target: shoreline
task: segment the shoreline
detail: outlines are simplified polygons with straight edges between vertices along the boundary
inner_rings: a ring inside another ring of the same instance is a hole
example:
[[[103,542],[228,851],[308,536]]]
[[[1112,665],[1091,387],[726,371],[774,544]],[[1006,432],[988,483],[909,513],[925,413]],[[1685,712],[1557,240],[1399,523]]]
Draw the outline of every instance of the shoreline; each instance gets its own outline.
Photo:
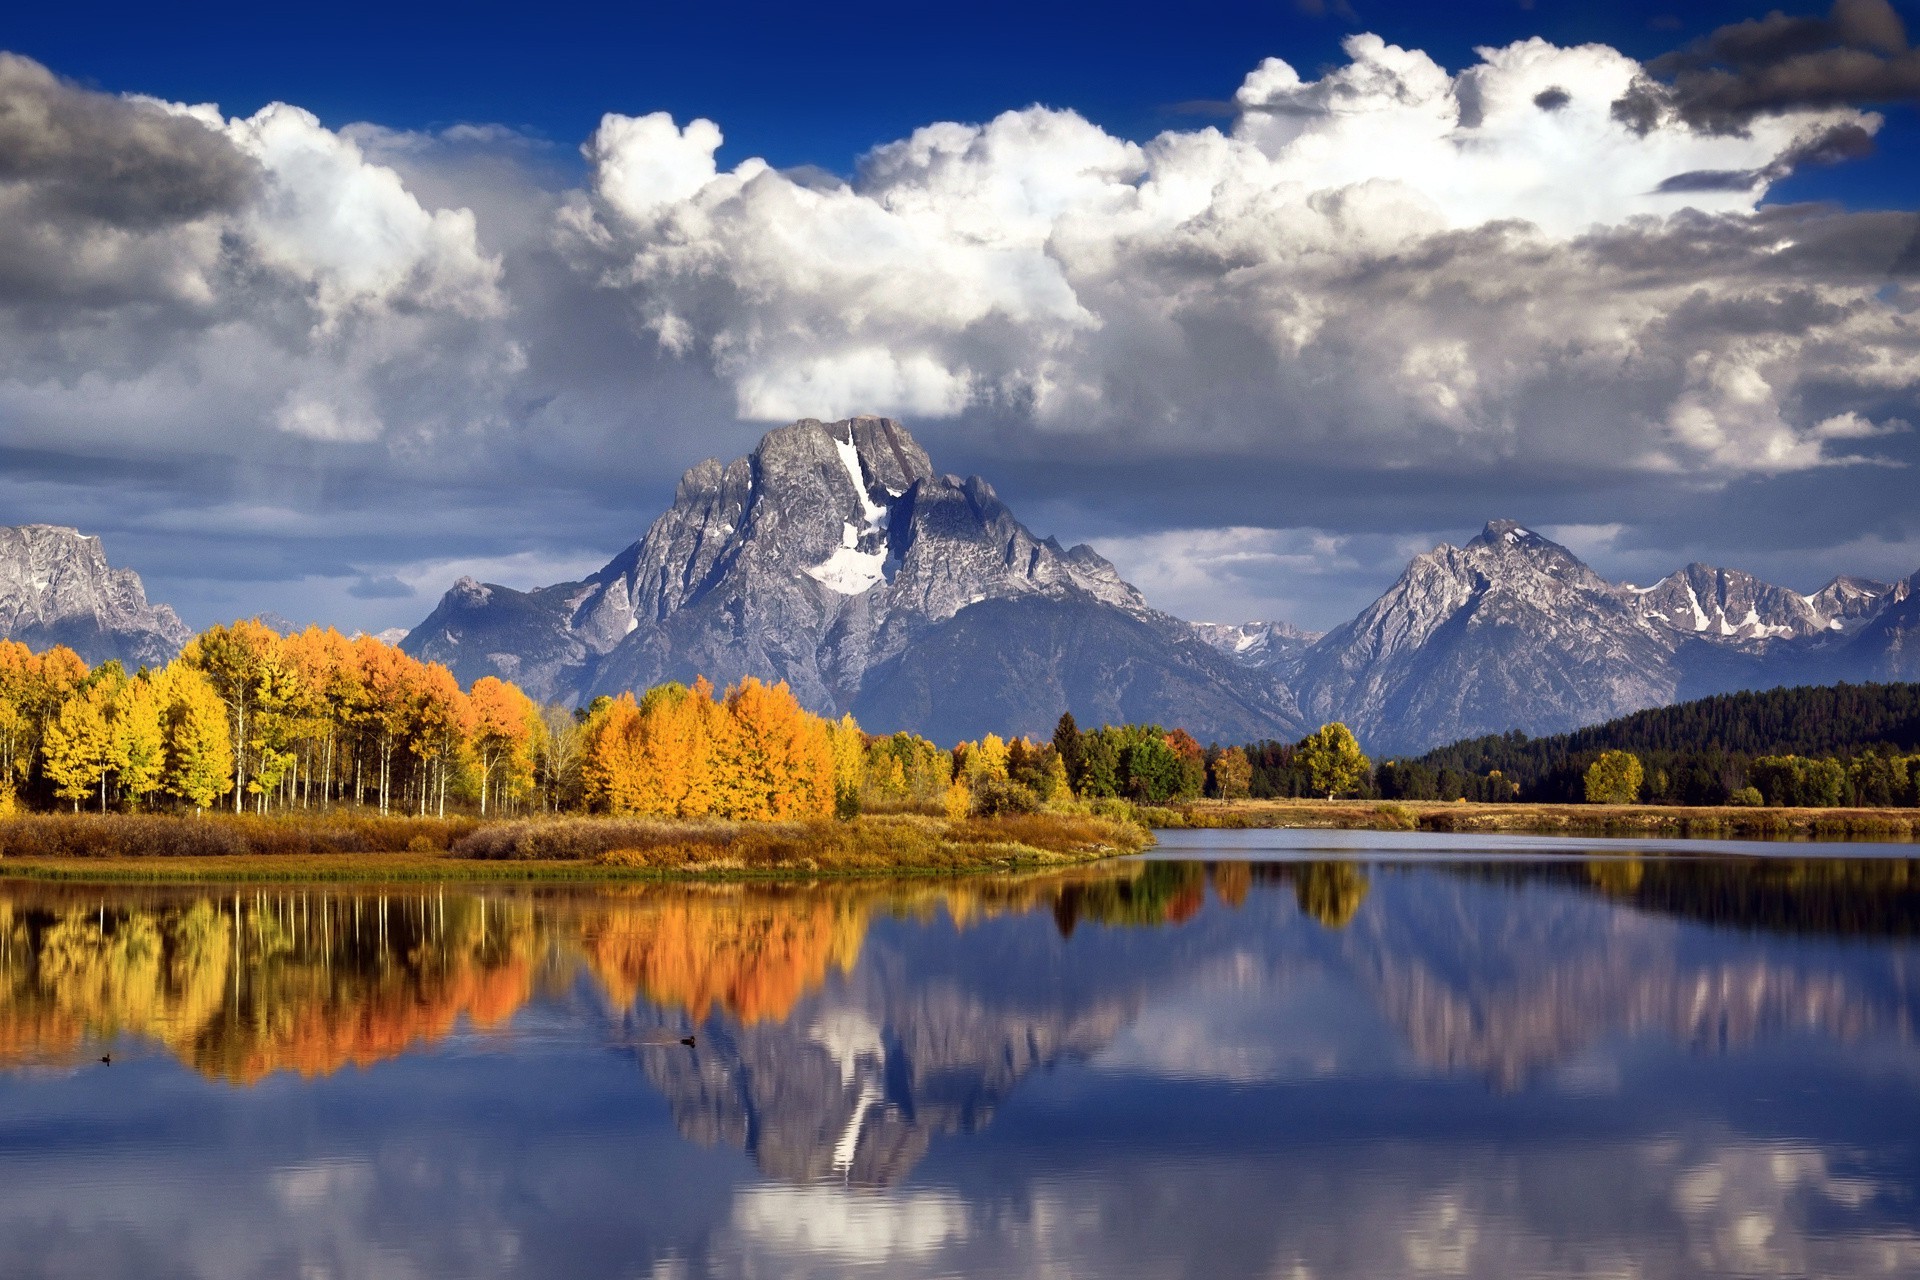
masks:
[[[442,849],[249,851],[213,854],[0,854],[0,880],[135,883],[579,884],[768,884],[812,881],[935,880],[1043,872],[1085,866],[1144,852],[1157,844],[1152,831],[1281,829],[1789,842],[1842,846],[1849,842],[1920,843],[1920,809],[1811,809],[1307,800],[1195,801],[1138,809],[1140,838],[1048,849],[1014,838],[956,841],[944,830],[930,842],[886,838],[888,827],[946,827],[942,821],[883,816],[851,824],[878,837],[881,849],[905,855],[896,860],[868,845],[856,855],[811,847],[745,863],[727,855],[727,841],[692,848],[680,839],[655,851],[625,850],[595,857],[477,857]],[[751,824],[742,832],[752,843],[778,824]],[[1071,823],[1071,815],[1046,815],[1043,825]]]
[[[1818,809],[1521,803],[1468,803],[1429,801],[1333,801],[1288,799],[1284,800],[1194,801],[1179,805],[1143,808],[1140,816],[1155,829],[1325,829],[1470,834],[1559,835],[1828,842],[1866,841],[1909,842],[1920,840],[1920,808]]]
[[[849,821],[720,823],[580,818],[502,821],[487,825],[423,822],[410,842],[408,824],[357,825],[353,819],[181,819],[51,815],[0,822],[0,879],[184,883],[313,881],[377,883],[750,882],[828,879],[937,878],[1045,871],[1084,865],[1143,851],[1156,842],[1146,826],[1130,820],[1064,812],[957,821],[912,814],[871,815]]]
[[[584,860],[499,861],[413,853],[355,853],[308,855],[237,855],[203,858],[134,859],[83,857],[56,859],[0,858],[0,881],[214,884],[221,883],[458,884],[490,885],[671,883],[676,884],[770,884],[818,881],[936,880],[1064,870],[1124,857],[1153,846],[1084,855],[1051,855],[989,859],[947,866],[904,864],[881,868],[806,867],[669,869],[625,867]]]

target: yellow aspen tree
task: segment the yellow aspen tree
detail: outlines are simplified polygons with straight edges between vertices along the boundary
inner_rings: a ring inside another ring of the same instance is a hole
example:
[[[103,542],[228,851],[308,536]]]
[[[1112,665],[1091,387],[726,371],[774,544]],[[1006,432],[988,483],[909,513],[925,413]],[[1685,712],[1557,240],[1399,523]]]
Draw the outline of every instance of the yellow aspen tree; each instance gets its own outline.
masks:
[[[395,757],[404,744],[413,716],[412,698],[416,663],[401,651],[370,636],[360,636],[351,643],[365,697],[360,709],[361,720],[373,742],[378,766],[377,781],[380,813],[390,813]]]
[[[539,724],[537,708],[518,687],[489,675],[475,682],[470,693],[472,724],[471,743],[479,774],[481,815],[486,815],[490,794],[518,796],[531,781],[533,736]]]
[[[227,710],[233,767],[232,794],[235,813],[241,811],[246,790],[248,763],[247,745],[260,699],[262,681],[281,641],[277,633],[256,620],[241,620],[229,626],[214,626],[194,639],[183,652],[179,661],[205,675],[211,688]]]
[[[650,689],[640,702],[641,736],[636,762],[638,772],[637,789],[647,798],[640,808],[651,815],[678,817],[698,816],[704,802],[695,796],[707,764],[703,725],[693,691],[675,682]]]
[[[163,789],[203,812],[228,788],[234,768],[227,709],[206,677],[198,670],[177,662],[166,671],[168,701],[165,716],[165,765]]]
[[[113,739],[107,716],[110,694],[102,684],[89,691],[73,693],[61,706],[46,728],[42,749],[43,766],[59,797],[72,801],[76,813],[81,802],[98,790],[102,811],[105,807],[105,780],[113,765]]]
[[[784,681],[770,687],[749,676],[728,693],[727,708],[741,735],[741,760],[746,818],[774,818],[832,815],[834,804],[834,760],[826,723],[801,707]]]
[[[858,813],[861,797],[865,789],[867,769],[867,737],[849,712],[836,722],[827,725],[833,761],[835,811],[837,816],[852,817]]]
[[[631,694],[623,693],[600,708],[588,721],[583,738],[580,765],[583,794],[589,806],[614,815],[632,815],[638,799],[635,784],[637,770],[635,758],[639,747],[640,711]]]
[[[967,781],[970,787],[976,789],[984,782],[990,780],[1006,780],[1008,776],[1009,748],[1007,743],[997,735],[988,732],[977,745],[970,744],[966,762]]]
[[[112,700],[109,714],[119,786],[134,807],[144,803],[159,789],[165,768],[165,747],[163,721],[165,710],[165,694],[154,676],[144,674],[123,685]]]
[[[25,645],[13,640],[0,640],[0,778],[10,788],[16,778],[24,780],[29,770],[33,745],[32,731],[32,687],[38,678],[39,658]]]
[[[727,705],[716,698],[712,686],[703,677],[696,680],[689,705],[697,715],[705,768],[694,773],[689,806],[689,815],[707,815],[730,818],[750,817],[759,805],[745,766],[745,745],[738,724]],[[705,796],[694,802],[703,790]]]

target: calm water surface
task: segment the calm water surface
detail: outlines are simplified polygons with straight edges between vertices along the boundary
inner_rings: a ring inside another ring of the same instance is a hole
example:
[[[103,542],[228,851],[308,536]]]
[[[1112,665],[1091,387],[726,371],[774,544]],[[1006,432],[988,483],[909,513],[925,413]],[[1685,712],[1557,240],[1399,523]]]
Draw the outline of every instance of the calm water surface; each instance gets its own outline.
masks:
[[[798,888],[412,889],[108,888],[0,882],[0,1275],[114,1277],[1024,1275],[1216,1277],[1920,1275],[1920,866],[1902,849],[1773,846],[1637,859],[1632,846],[1261,832],[1171,833],[1155,858],[1019,880]]]

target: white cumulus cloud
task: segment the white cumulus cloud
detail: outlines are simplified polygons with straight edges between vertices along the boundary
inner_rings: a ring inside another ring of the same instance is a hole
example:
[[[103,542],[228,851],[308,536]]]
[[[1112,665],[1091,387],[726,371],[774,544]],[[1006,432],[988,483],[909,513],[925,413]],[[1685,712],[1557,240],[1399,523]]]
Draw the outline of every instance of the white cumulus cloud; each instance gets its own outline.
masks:
[[[1720,480],[1865,459],[1860,443],[1879,432],[1866,392],[1918,382],[1910,299],[1882,289],[1896,245],[1869,262],[1825,220],[1810,230],[1760,203],[1772,183],[1835,136],[1866,137],[1879,117],[1845,108],[1793,109],[1755,118],[1744,132],[1700,132],[1671,113],[1629,120],[1614,108],[1646,75],[1637,62],[1605,46],[1558,47],[1537,39],[1489,50],[1456,75],[1424,55],[1364,34],[1347,40],[1348,63],[1313,81],[1271,58],[1244,80],[1232,129],[1170,131],[1141,144],[1114,137],[1072,112],[1033,107],[979,125],[933,124],[867,155],[850,185],[803,181],[751,159],[722,172],[717,125],[609,115],[585,150],[591,179],[562,212],[559,241],[576,265],[628,299],[662,350],[706,363],[733,388],[741,416],[767,420],[868,411],[1020,421],[1047,432],[1102,434],[1117,447],[1231,453],[1265,445],[1323,461],[1366,453],[1387,468],[1528,461]],[[1861,389],[1861,404],[1810,406],[1814,389]],[[1848,412],[1869,425],[1845,433],[1820,426]]]

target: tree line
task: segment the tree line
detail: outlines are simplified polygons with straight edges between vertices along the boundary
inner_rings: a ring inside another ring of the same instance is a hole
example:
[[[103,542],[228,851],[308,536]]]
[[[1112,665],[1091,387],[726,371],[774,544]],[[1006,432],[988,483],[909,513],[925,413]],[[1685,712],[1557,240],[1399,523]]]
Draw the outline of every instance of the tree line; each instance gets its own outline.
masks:
[[[1637,799],[1642,803],[1679,805],[1908,806],[1920,803],[1913,760],[1920,755],[1920,684],[1841,684],[1720,695],[1641,712],[1567,734],[1536,738],[1516,733],[1464,740],[1411,760],[1387,762],[1376,771],[1376,792],[1384,798],[1579,802],[1586,799],[1588,773],[1606,752],[1628,752],[1642,767]]]
[[[988,734],[947,749],[915,734],[866,735],[850,715],[834,720],[807,711],[785,686],[747,678],[723,693],[704,680],[597,698],[585,707],[542,706],[509,681],[485,676],[465,689],[442,664],[421,661],[376,638],[314,627],[287,636],[251,619],[207,629],[165,667],[128,672],[115,660],[92,667],[65,646],[38,653],[15,641],[0,641],[0,811],[60,806],[115,811],[227,809],[260,813],[355,804],[388,813],[445,816],[449,805],[485,816],[567,811],[671,819],[782,820],[896,810],[993,816],[1117,799],[1154,804],[1198,796],[1216,784],[1245,795],[1252,773],[1239,749],[1205,750],[1185,731],[1140,724],[1080,730],[1069,713],[1046,742]]]
[[[65,646],[37,654],[15,641],[0,641],[0,807],[60,804],[124,810],[230,807],[236,812],[355,803],[393,812],[445,814],[449,797],[497,811],[525,809],[539,785],[553,782],[553,716],[508,682],[487,676],[464,690],[444,665],[420,662],[376,638],[317,628],[285,636],[254,620],[202,632],[167,666],[128,673],[117,660],[91,667]]]

